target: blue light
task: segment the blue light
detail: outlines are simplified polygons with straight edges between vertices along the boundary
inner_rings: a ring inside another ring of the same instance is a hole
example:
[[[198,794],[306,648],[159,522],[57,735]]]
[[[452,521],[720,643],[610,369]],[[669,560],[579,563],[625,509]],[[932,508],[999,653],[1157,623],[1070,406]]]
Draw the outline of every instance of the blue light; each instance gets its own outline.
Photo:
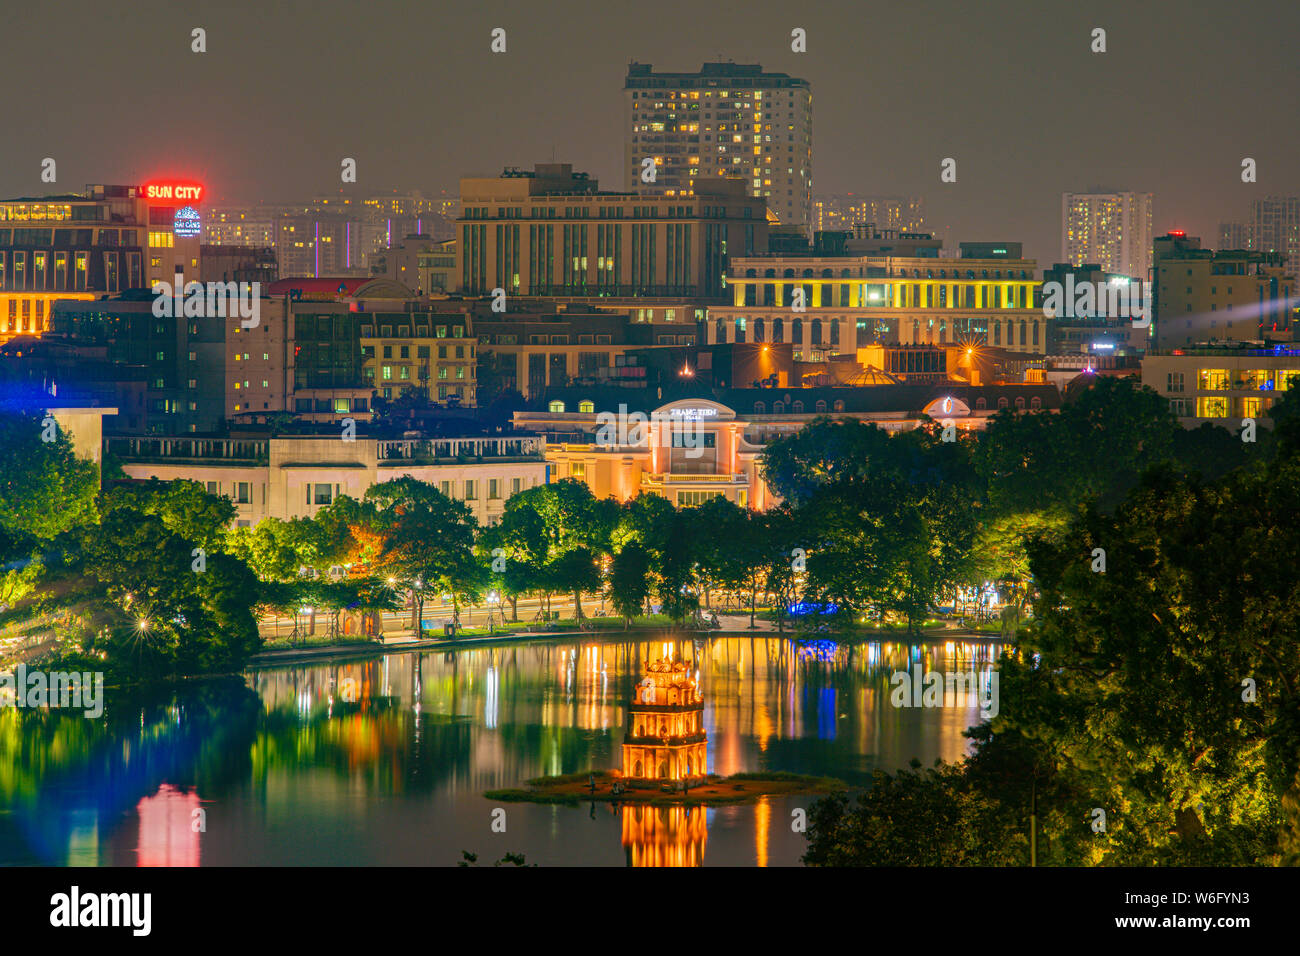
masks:
[[[812,614],[823,614],[828,615],[838,613],[838,606],[834,604],[822,604],[807,602],[799,602],[789,606],[788,613],[791,616],[804,616]]]

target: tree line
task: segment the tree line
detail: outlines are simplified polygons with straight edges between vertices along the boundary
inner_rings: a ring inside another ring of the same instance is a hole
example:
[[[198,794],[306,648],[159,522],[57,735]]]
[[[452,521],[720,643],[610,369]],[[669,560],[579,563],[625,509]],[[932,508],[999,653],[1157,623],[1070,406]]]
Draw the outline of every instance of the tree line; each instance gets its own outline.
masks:
[[[969,731],[973,754],[959,763],[876,774],[875,784],[855,800],[844,794],[821,801],[811,810],[806,862],[815,865],[1027,865],[1033,835],[1038,865],[1297,865],[1300,847],[1300,564],[1300,418],[1289,394],[1273,408],[1274,428],[1253,444],[1226,430],[1172,431],[1149,394],[1119,383],[1099,385],[1052,419],[1029,417],[995,423],[964,455],[975,479],[976,540],[1002,542],[992,561],[1022,566],[1035,592],[1033,621],[1000,657],[1000,713]],[[854,462],[837,454],[817,467],[830,479],[809,489],[813,497],[834,493],[834,473]]]

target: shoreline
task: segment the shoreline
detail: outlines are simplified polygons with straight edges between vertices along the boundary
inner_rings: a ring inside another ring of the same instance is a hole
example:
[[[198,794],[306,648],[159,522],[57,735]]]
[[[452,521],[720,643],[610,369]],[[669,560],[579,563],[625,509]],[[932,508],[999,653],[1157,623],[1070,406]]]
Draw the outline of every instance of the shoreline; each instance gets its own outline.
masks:
[[[773,628],[674,631],[662,625],[620,629],[527,631],[453,638],[424,639],[402,638],[388,643],[378,640],[345,642],[298,648],[278,648],[261,651],[250,658],[244,670],[317,661],[441,649],[457,650],[475,646],[551,640],[561,642],[567,639],[616,641],[633,639],[636,634],[675,634],[679,639],[764,637],[784,639],[826,640],[838,643],[865,644],[887,639],[886,634],[894,641],[921,644],[945,643],[953,640],[1001,643],[1005,640],[998,634],[942,628],[924,631],[917,635],[906,635],[899,632],[871,633],[859,632],[843,635],[802,635],[792,631],[779,632]]]

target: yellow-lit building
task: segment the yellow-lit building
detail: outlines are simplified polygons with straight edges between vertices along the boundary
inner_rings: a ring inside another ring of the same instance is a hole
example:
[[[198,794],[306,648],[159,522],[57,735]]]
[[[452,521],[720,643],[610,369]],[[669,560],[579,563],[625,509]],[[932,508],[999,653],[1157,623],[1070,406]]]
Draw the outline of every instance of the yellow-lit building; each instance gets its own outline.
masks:
[[[661,660],[646,664],[646,676],[637,686],[634,699],[628,710],[627,726],[622,747],[623,778],[632,786],[653,786],[668,783],[681,787],[702,782],[707,773],[707,743],[703,720],[703,697],[694,668],[685,662]]]
[[[1013,352],[1044,354],[1047,346],[1047,318],[1035,304],[1036,260],[1017,258],[956,258],[873,256],[799,256],[734,257],[730,274],[731,304],[710,308],[705,326],[706,343],[792,343],[797,361],[818,361],[834,355],[854,354],[859,347],[878,343],[905,345],[983,344]]]
[[[55,300],[89,301],[135,289],[152,288],[157,281],[173,282],[178,268],[188,281],[198,280],[200,273],[201,218],[198,209],[204,192],[200,184],[166,180],[141,186],[89,185],[83,194],[65,194],[0,201],[0,344],[18,335],[41,335],[48,330]]]
[[[1261,425],[1272,425],[1266,413],[1283,393],[1300,385],[1300,348],[1280,347],[1265,349],[1224,346],[1212,348],[1189,348],[1146,353],[1142,365],[1142,382],[1168,400],[1172,412],[1186,427],[1196,427],[1207,421],[1233,429],[1240,427],[1243,419],[1253,418]]]
[[[514,414],[515,429],[548,434],[547,453],[554,479],[569,478],[585,481],[597,498],[631,499],[643,492],[663,495],[678,507],[698,505],[711,497],[725,497],[740,506],[764,510],[776,502],[758,472],[757,459],[763,449],[745,440],[748,423],[737,419],[733,409],[706,399],[685,399],[663,405],[648,414],[628,412],[620,418],[615,412],[597,412],[593,401],[579,401],[571,412],[563,401],[553,401],[543,413],[519,411]]]

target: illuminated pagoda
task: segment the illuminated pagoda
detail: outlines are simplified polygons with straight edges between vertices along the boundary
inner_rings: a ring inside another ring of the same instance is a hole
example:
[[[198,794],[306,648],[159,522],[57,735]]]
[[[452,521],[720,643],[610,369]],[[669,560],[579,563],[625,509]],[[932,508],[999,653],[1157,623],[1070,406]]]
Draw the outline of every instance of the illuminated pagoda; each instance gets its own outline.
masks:
[[[669,783],[679,788],[702,782],[707,774],[707,749],[703,718],[703,697],[694,672],[686,663],[660,660],[646,665],[646,676],[637,686],[635,696],[628,712],[628,721],[622,749],[622,764],[625,781],[634,788]]]

